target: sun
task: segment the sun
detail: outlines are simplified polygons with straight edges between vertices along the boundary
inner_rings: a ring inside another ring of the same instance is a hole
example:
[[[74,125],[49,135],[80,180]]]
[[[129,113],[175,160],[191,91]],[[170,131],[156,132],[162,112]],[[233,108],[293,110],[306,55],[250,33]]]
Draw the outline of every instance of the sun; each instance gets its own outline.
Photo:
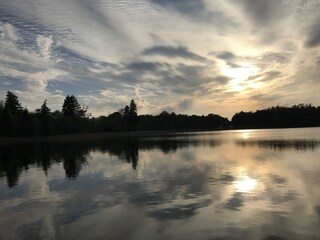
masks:
[[[221,71],[224,75],[229,77],[232,79],[229,83],[229,87],[230,91],[241,91],[245,89],[246,89],[246,87],[250,85],[250,83],[246,83],[246,80],[253,76],[256,76],[260,69],[260,68],[254,66],[246,65],[233,68],[225,65],[221,67]]]

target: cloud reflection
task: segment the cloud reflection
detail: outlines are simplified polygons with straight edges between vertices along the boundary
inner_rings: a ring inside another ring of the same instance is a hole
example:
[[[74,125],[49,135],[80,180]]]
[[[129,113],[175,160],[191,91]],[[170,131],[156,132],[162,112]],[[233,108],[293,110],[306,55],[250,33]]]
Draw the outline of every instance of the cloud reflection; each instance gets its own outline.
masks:
[[[119,239],[225,239],[319,239],[318,223],[320,214],[318,185],[320,164],[317,160],[318,150],[298,152],[294,151],[267,151],[254,145],[241,146],[233,143],[240,135],[229,137],[228,133],[200,134],[191,134],[168,136],[149,139],[139,139],[132,143],[133,139],[105,139],[97,141],[56,144],[54,143],[29,145],[26,149],[13,144],[11,148],[0,148],[0,216],[0,238],[7,239]],[[8,185],[8,180],[18,185]],[[262,156],[268,160],[261,161]],[[5,179],[11,174],[11,178]]]

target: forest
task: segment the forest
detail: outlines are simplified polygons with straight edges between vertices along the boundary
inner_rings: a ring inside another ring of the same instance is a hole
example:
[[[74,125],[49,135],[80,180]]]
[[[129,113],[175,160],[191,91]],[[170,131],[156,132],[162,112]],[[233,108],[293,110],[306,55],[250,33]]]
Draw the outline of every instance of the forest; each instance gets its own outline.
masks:
[[[88,133],[122,132],[131,131],[151,131],[155,130],[166,131],[195,131],[214,130],[233,129],[256,128],[309,127],[320,126],[320,107],[315,107],[310,104],[305,105],[301,104],[290,107],[282,107],[278,106],[252,112],[243,112],[237,113],[233,116],[231,121],[216,114],[211,113],[205,116],[178,114],[171,112],[163,111],[157,115],[138,115],[138,111],[136,103],[133,99],[129,104],[107,116],[92,117],[88,111],[88,107],[82,107],[74,95],[67,95],[64,100],[61,110],[52,111],[47,105],[46,99],[41,106],[33,112],[23,107],[17,96],[13,92],[7,91],[5,100],[0,102],[0,137],[25,137]]]
[[[300,104],[290,107],[286,107],[278,106],[260,110],[258,110],[255,112],[243,112],[237,113],[233,116],[231,121],[232,127],[237,129],[254,128],[282,128],[305,127],[315,127],[320,126],[320,106],[316,107],[309,104]]]

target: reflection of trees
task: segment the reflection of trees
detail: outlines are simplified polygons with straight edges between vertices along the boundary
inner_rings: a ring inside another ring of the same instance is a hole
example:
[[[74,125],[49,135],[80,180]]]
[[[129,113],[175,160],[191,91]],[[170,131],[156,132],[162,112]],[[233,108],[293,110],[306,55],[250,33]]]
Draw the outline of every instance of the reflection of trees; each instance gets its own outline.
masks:
[[[164,153],[168,153],[176,151],[178,149],[192,147],[203,147],[207,146],[211,147],[215,147],[221,144],[221,140],[204,140],[188,138],[187,137],[185,138],[160,138],[142,139],[140,142],[141,147],[146,150],[152,149],[157,148],[155,149],[159,149]]]
[[[78,176],[82,166],[86,161],[86,154],[88,150],[82,148],[75,144],[44,143],[30,144],[12,145],[0,146],[0,175],[6,176],[9,188],[17,184],[20,175],[24,170],[28,170],[30,166],[35,166],[41,168],[46,174],[53,163],[63,162],[64,169],[68,178],[73,178]]]
[[[110,138],[102,140],[91,141],[55,142],[48,142],[8,145],[0,145],[0,177],[6,177],[9,188],[12,187],[18,183],[20,174],[31,166],[35,166],[42,169],[47,174],[52,164],[58,163],[62,163],[67,178],[73,179],[78,176],[84,164],[86,164],[90,151],[97,151],[116,156],[120,159],[132,164],[132,168],[136,169],[138,165],[139,155],[139,150],[146,150],[159,149],[166,153],[174,151],[180,148],[185,148],[191,146],[195,147],[209,145],[211,148],[221,143],[214,140],[202,140],[183,138],[151,138],[139,139],[135,137],[122,137],[117,138]]]
[[[313,150],[320,146],[320,141],[310,140],[242,140],[236,141],[236,144],[244,147],[251,146],[257,146],[263,148],[271,149],[276,150],[294,149],[296,150],[301,151]]]
[[[26,152],[21,151],[21,146],[19,145],[11,145],[9,146],[4,147],[6,148],[1,148],[0,157],[0,169],[1,175],[2,175],[6,176],[8,185],[10,187],[15,186],[18,181],[20,175],[24,169],[28,169],[29,164],[33,161],[31,159],[32,153],[31,155],[31,150],[27,145],[26,148],[29,151],[26,155]]]

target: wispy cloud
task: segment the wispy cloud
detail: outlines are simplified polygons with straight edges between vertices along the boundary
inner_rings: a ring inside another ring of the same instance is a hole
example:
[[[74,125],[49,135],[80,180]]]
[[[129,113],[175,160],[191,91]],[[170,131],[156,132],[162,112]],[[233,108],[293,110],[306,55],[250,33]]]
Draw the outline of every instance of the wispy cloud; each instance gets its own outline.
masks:
[[[205,114],[212,112],[229,116],[240,110],[254,110],[255,108],[279,104],[297,104],[296,100],[320,104],[313,84],[318,84],[319,68],[319,11],[320,4],[318,0],[244,1],[213,1],[123,0],[119,1],[95,0],[89,2],[84,0],[72,0],[68,1],[12,0],[0,2],[0,97],[4,98],[6,91],[12,90],[17,92],[22,102],[32,110],[39,107],[44,99],[48,99],[49,106],[54,109],[60,108],[65,94],[74,94],[78,96],[81,103],[89,106],[93,115],[107,114],[121,107],[133,98],[137,99],[141,113],[158,113],[167,108],[189,113]],[[295,97],[289,96],[294,93]]]

